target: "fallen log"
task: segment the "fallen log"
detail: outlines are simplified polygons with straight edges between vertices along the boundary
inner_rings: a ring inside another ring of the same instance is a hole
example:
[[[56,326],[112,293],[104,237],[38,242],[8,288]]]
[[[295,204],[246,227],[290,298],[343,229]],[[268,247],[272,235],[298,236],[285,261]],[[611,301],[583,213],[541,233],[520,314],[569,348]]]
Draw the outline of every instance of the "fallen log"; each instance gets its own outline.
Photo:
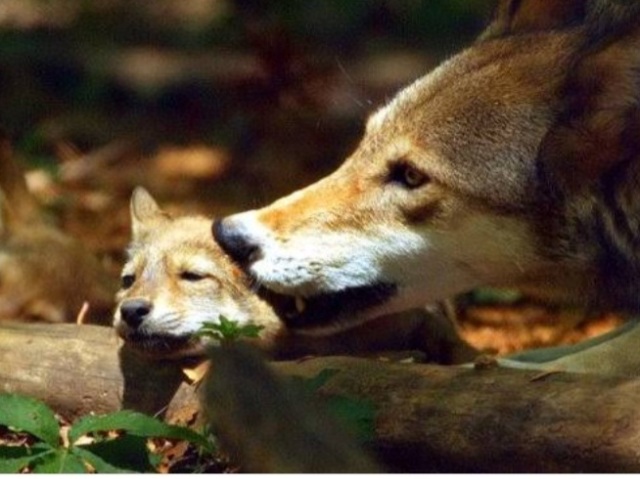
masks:
[[[324,369],[339,370],[319,392],[328,395],[345,395],[372,400],[377,410],[375,447],[381,459],[395,470],[413,472],[640,472],[640,415],[636,400],[640,392],[640,380],[587,375],[492,368],[483,370],[425,365],[379,363],[351,358],[333,357],[296,364],[289,363],[278,368],[281,373],[312,377]]]
[[[319,390],[320,396],[337,395],[365,398],[373,403],[376,411],[374,449],[392,470],[431,472],[640,472],[640,411],[636,405],[640,393],[640,379],[492,368],[480,369],[397,363],[345,357],[326,357],[297,362],[273,363],[274,369],[281,374],[311,377],[328,368],[338,371]],[[170,362],[151,361],[121,349],[111,329],[94,326],[58,325],[32,325],[3,323],[0,327],[0,391],[26,394],[42,399],[70,419],[89,412],[106,412],[125,407],[152,413],[163,412],[170,421],[197,411],[196,389],[185,381],[180,364]],[[236,389],[233,396],[224,400],[261,407],[262,400],[250,388]],[[252,424],[237,424],[238,428],[251,435]],[[244,390],[247,397],[237,397]],[[211,381],[215,380],[215,366]]]
[[[111,412],[124,408],[137,410],[152,415],[174,413],[174,408],[187,407],[195,411],[197,403],[193,387],[189,385],[183,372],[183,365],[170,361],[154,361],[121,347],[123,342],[118,339],[112,328],[97,326],[69,324],[36,324],[0,322],[0,391],[27,395],[43,400],[63,416],[71,420],[90,413],[97,414]]]

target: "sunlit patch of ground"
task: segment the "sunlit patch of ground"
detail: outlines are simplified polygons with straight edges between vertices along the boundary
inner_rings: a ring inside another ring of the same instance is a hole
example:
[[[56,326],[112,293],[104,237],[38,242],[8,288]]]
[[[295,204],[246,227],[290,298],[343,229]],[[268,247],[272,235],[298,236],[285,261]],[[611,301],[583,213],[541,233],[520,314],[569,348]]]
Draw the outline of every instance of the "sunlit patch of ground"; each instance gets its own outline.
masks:
[[[602,334],[622,324],[624,319],[613,314],[587,315],[581,311],[553,308],[534,304],[524,303],[512,305],[469,306],[459,318],[461,334],[470,344],[479,349],[502,355],[526,349],[571,344]]]

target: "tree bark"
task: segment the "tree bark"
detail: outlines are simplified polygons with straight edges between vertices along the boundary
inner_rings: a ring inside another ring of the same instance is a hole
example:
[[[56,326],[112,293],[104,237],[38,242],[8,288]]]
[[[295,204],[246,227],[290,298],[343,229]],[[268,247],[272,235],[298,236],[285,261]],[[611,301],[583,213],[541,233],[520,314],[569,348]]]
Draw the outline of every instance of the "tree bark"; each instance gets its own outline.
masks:
[[[320,396],[337,395],[365,398],[374,404],[376,412],[374,449],[392,470],[420,472],[640,472],[640,409],[636,406],[640,392],[640,379],[610,378],[597,376],[490,368],[481,370],[416,364],[404,364],[345,357],[325,357],[296,362],[273,363],[274,370],[281,374],[311,377],[326,369],[338,370],[319,390]],[[3,323],[0,327],[0,391],[26,394],[43,400],[70,420],[89,412],[103,413],[126,407],[153,414],[163,411],[169,420],[182,420],[198,411],[196,388],[185,383],[180,363],[165,361],[152,361],[120,349],[117,339],[109,328],[69,325],[32,325]],[[231,390],[232,399],[260,408],[262,401],[249,387]],[[249,436],[252,424],[237,424]],[[215,363],[209,381],[216,381]],[[238,364],[235,374],[242,373],[243,364]]]

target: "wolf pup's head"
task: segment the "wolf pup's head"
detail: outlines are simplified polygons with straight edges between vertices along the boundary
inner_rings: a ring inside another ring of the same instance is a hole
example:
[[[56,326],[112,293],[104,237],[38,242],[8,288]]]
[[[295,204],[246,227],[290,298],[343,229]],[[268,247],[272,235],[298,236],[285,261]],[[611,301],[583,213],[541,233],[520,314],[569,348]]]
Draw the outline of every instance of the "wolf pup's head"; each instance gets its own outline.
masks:
[[[214,235],[221,246],[257,280],[266,296],[292,328],[324,333],[384,314],[444,298],[481,285],[514,286],[565,296],[585,295],[623,281],[640,270],[629,258],[637,257],[634,235],[640,232],[640,207],[632,199],[634,183],[640,134],[639,94],[640,48],[640,2],[572,0],[502,0],[495,19],[477,42],[404,90],[370,117],[362,143],[337,172],[264,208],[234,215],[214,224]],[[614,300],[615,306],[640,308],[636,285]],[[617,259],[615,272],[606,260],[613,254]]]
[[[118,304],[114,316],[114,326],[118,334],[131,346],[148,354],[163,357],[197,355],[203,353],[205,342],[194,335],[206,322],[217,322],[220,314],[241,324],[254,320],[273,329],[278,327],[278,321],[250,290],[247,279],[240,269],[229,260],[210,238],[210,219],[198,216],[171,217],[161,209],[147,191],[139,187],[134,190],[131,201],[132,241],[128,250],[128,260],[123,268],[121,279],[121,288],[117,295]]]

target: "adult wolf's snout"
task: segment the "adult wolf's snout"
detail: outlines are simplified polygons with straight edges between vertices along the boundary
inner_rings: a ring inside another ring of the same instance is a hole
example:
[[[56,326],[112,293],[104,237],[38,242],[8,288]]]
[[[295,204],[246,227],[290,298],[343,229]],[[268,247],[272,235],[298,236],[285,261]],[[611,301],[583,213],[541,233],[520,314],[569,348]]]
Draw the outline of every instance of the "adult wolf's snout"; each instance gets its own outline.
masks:
[[[212,227],[213,236],[222,249],[235,261],[244,265],[255,261],[261,255],[261,249],[257,242],[241,224],[233,219],[233,217],[215,220]]]

